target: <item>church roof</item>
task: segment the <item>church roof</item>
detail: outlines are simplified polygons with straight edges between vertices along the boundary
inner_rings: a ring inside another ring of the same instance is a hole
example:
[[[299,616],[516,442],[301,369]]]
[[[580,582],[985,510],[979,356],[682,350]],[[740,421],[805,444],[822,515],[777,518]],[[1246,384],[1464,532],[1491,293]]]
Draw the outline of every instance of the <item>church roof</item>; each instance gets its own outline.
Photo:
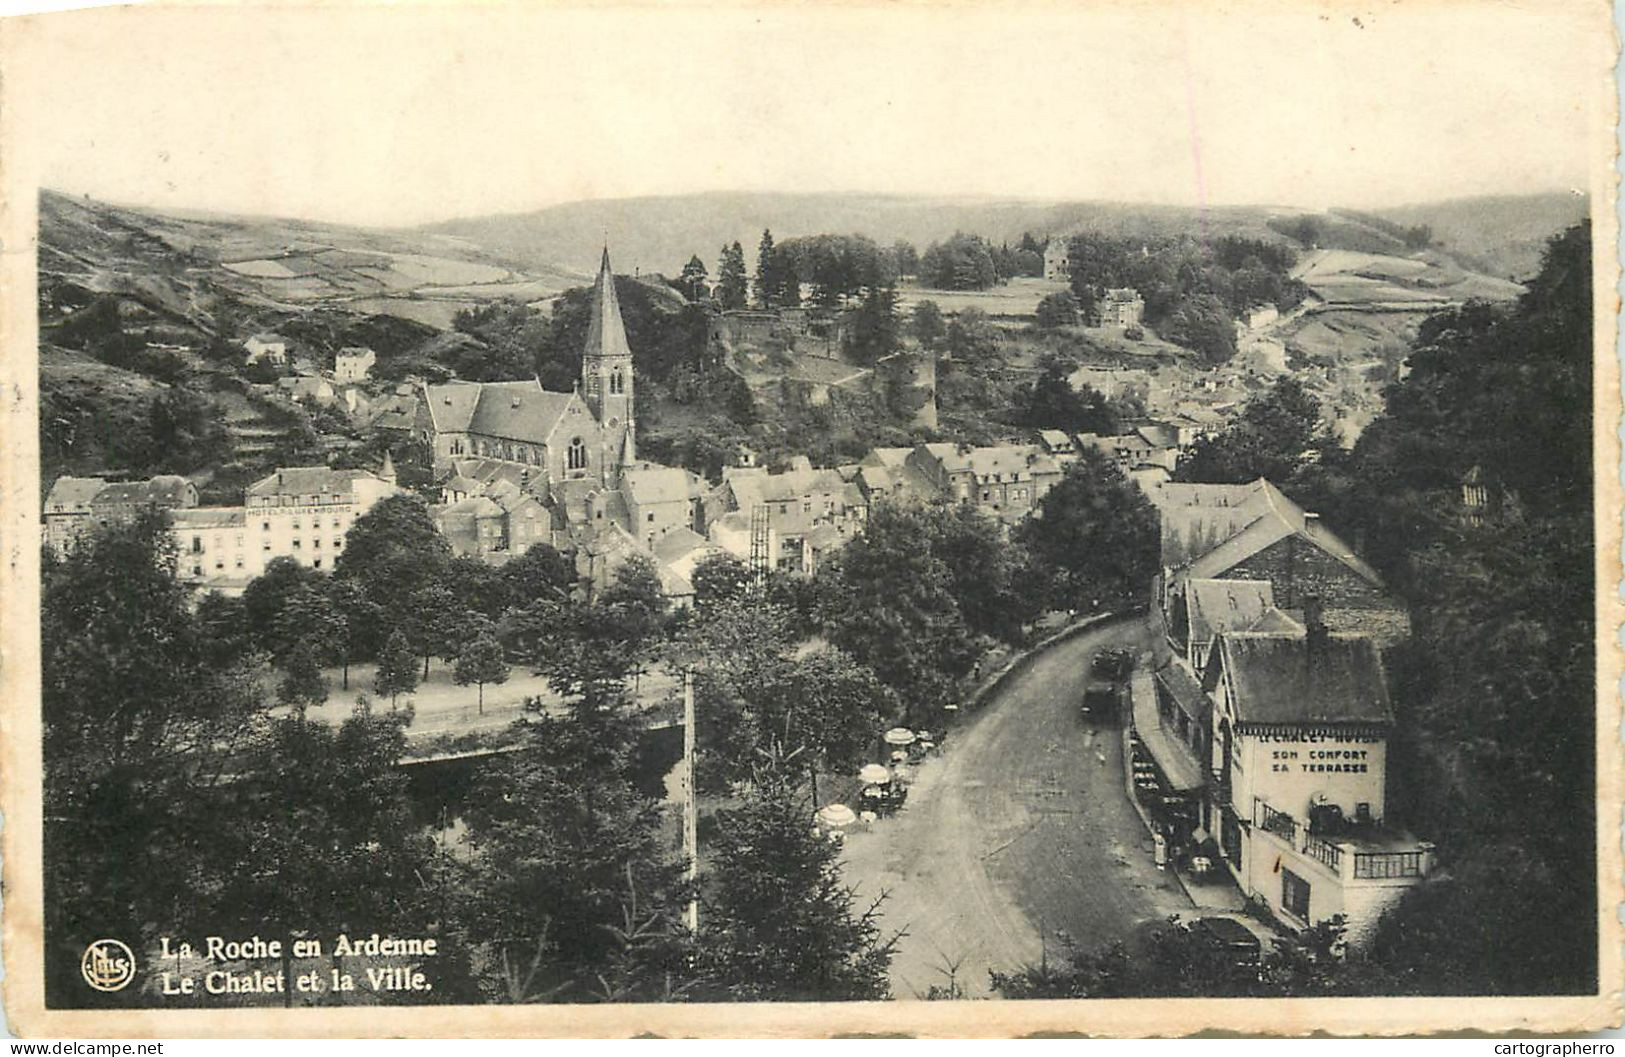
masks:
[[[584,351],[584,357],[631,357],[631,352],[626,336],[617,297],[607,246],[603,252],[601,265],[594,288],[592,308]]]
[[[537,444],[545,443],[559,421],[566,413],[575,394],[545,391],[538,380],[476,383],[460,382],[425,387],[425,400],[435,429],[440,432],[468,432],[484,436]]]

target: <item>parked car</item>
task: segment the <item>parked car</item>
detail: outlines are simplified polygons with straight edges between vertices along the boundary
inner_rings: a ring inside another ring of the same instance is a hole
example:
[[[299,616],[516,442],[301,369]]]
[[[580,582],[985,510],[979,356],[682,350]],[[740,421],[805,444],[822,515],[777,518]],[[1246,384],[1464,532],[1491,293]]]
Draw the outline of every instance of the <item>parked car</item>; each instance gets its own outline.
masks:
[[[1116,715],[1118,704],[1118,687],[1110,682],[1095,680],[1087,684],[1080,705],[1081,714],[1086,718],[1109,720]]]
[[[1092,660],[1091,671],[1095,676],[1113,680],[1122,680],[1132,671],[1134,660],[1133,652],[1124,648],[1110,648],[1097,653]]]

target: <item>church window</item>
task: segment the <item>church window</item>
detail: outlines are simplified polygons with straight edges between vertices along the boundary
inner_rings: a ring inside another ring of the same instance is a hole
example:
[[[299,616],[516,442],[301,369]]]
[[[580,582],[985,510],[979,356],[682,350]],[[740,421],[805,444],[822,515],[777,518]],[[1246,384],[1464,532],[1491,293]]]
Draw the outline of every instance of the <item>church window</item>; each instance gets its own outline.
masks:
[[[616,367],[613,371],[610,377],[609,384],[609,390],[612,395],[616,395],[624,393],[624,376],[621,368]]]
[[[581,437],[575,437],[570,441],[567,452],[567,468],[571,470],[581,470],[587,468],[587,455],[586,446]]]

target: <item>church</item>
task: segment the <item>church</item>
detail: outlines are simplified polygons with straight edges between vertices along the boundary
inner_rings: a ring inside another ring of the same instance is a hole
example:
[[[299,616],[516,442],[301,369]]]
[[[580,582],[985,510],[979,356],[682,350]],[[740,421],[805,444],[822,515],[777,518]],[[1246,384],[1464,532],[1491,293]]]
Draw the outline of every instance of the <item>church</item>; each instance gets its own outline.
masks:
[[[489,460],[522,468],[529,490],[548,496],[570,481],[591,482],[613,490],[619,483],[623,471],[636,463],[633,357],[627,340],[606,247],[593,291],[590,322],[583,353],[581,382],[571,394],[545,391],[538,380],[478,383],[462,382],[423,386],[414,428],[417,438],[432,448],[436,476],[455,472],[469,460]]]

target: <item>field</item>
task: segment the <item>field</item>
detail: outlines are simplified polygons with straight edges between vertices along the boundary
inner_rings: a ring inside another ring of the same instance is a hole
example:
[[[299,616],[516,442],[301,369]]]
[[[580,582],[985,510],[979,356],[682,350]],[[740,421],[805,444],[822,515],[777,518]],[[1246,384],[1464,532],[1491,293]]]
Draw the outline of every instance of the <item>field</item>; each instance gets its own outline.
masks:
[[[955,291],[930,289],[911,283],[899,286],[899,308],[905,312],[921,301],[933,301],[946,314],[973,308],[997,318],[1030,318],[1036,310],[1038,303],[1047,295],[1068,289],[1067,283],[1036,278],[1021,277],[983,291]]]

